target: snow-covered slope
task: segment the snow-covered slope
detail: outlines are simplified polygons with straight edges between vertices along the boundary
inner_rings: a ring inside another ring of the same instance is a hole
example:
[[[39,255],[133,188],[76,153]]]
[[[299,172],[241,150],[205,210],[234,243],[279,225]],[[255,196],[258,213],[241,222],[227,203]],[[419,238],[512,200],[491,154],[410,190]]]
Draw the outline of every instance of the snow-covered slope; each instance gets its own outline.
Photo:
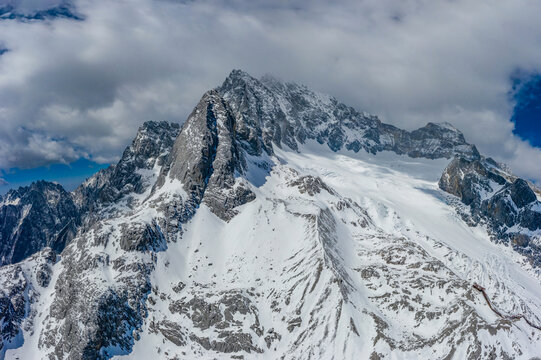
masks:
[[[150,359],[378,359],[395,358],[453,359],[505,358],[528,359],[541,354],[541,272],[529,253],[518,251],[509,237],[499,237],[488,217],[474,222],[477,208],[460,196],[467,188],[479,204],[505,190],[505,202],[539,214],[539,201],[531,201],[528,190],[509,174],[505,183],[494,186],[486,172],[478,171],[472,187],[465,167],[449,165],[452,155],[466,163],[492,164],[491,172],[504,173],[503,167],[482,157],[460,132],[448,125],[430,124],[417,131],[405,132],[303,87],[267,78],[259,80],[235,70],[220,87],[205,94],[181,129],[164,123],[146,123],[117,165],[92,177],[72,195],[84,215],[76,236],[58,256],[47,248],[18,264],[1,267],[0,317],[3,343],[0,357],[27,359]],[[536,217],[526,227],[513,229],[533,242],[540,242]]]
[[[147,323],[129,358],[145,359],[158,352],[165,359],[177,354],[181,358],[229,358],[235,354],[250,358],[383,358],[485,358],[494,357],[530,358],[541,350],[541,333],[522,321],[513,322],[499,318],[490,310],[481,293],[473,288],[474,283],[482,284],[499,310],[511,314],[524,314],[539,324],[541,289],[538,275],[527,265],[521,266],[521,257],[508,248],[492,243],[484,229],[470,227],[458,218],[446,195],[438,189],[437,182],[447,161],[418,160],[386,153],[375,156],[345,152],[337,154],[310,143],[310,151],[303,147],[301,153],[276,150],[276,164],[263,185],[254,189],[257,199],[243,206],[230,222],[223,222],[204,205],[187,225],[183,237],[157,256]]]

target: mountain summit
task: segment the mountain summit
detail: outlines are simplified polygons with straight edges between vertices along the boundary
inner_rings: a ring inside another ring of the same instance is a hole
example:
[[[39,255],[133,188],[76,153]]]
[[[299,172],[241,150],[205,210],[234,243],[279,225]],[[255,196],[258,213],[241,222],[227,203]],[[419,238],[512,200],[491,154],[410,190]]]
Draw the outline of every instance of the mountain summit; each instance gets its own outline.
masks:
[[[1,331],[0,358],[105,359],[181,359],[263,359],[506,358],[529,359],[541,349],[541,205],[536,188],[493,160],[482,156],[453,125],[432,123],[409,133],[298,84],[282,82],[268,76],[258,79],[234,69],[221,86],[206,92],[182,126],[157,121],[143,124],[117,164],[95,174],[70,194],[58,185],[42,182],[11,192],[0,200],[0,255],[0,311]]]
[[[358,111],[339,102],[334,98],[314,92],[303,86],[292,83],[283,83],[269,76],[258,80],[239,70],[233,70],[229,76],[217,90],[230,106],[238,124],[238,134],[248,139],[257,137],[266,151],[272,153],[272,143],[279,147],[283,144],[294,150],[307,141],[314,140],[321,144],[326,144],[333,151],[344,149],[357,152],[363,149],[371,153],[383,151],[392,151],[398,154],[406,154],[412,157],[439,158],[450,158],[457,154],[470,158],[478,158],[479,154],[476,148],[465,141],[463,134],[448,124],[429,123],[424,127],[412,132],[408,132],[381,122],[377,117]]]

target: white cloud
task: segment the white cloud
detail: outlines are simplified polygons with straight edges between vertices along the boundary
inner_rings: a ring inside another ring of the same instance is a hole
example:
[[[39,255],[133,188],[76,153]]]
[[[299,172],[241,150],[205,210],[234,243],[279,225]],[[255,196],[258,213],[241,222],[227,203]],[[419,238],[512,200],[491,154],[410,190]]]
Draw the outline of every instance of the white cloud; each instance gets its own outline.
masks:
[[[508,1],[494,0],[461,1],[395,0],[346,1],[338,5],[327,1],[253,2],[245,0],[188,2],[139,0],[127,1],[83,1],[77,3],[78,11],[86,16],[85,21],[60,20],[28,23],[0,21],[0,41],[11,50],[0,57],[0,168],[27,167],[54,162],[66,162],[91,154],[96,160],[109,161],[119,156],[141,122],[148,120],[165,120],[182,122],[204,92],[220,83],[232,68],[241,68],[255,75],[273,73],[285,79],[304,83],[318,90],[329,93],[348,104],[379,115],[386,121],[409,130],[431,121],[449,121],[462,130],[469,141],[478,145],[482,153],[508,163],[521,175],[541,181],[541,151],[514,137],[509,119],[512,108],[508,95],[511,74],[518,69],[528,71],[541,70],[541,29],[538,25],[541,3],[527,0]]]

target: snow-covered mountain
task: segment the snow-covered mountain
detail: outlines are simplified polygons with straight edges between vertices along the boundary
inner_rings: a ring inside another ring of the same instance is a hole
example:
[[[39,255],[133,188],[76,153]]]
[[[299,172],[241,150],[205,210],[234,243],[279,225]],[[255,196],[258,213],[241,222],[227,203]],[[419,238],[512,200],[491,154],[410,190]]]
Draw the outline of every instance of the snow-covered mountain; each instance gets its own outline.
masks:
[[[541,273],[540,269],[541,205],[537,189],[491,159],[484,157],[450,124],[431,124],[409,133],[306,88],[267,77],[257,79],[235,69],[221,86],[205,94],[181,128],[176,124],[146,122],[116,165],[97,173],[72,193],[61,193],[65,202],[74,205],[65,218],[63,207],[54,206],[55,221],[37,223],[29,219],[24,206],[36,209],[50,191],[46,183],[31,186],[35,194],[27,198],[20,189],[0,200],[2,254],[13,254],[13,243],[29,245],[21,257],[4,257],[0,273],[1,358],[12,359],[149,359],[374,359],[397,358],[453,359],[505,358],[530,359],[541,354]],[[52,245],[65,221],[75,225],[73,234],[59,248]],[[11,235],[30,225],[46,234],[35,239]]]

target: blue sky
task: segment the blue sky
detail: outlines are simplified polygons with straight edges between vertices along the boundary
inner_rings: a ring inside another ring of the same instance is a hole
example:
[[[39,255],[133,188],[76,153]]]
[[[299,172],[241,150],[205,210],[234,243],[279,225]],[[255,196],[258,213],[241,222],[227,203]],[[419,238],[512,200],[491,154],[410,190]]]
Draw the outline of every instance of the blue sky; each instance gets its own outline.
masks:
[[[346,104],[379,116],[385,122],[410,130],[423,126],[429,122],[449,122],[462,131],[468,142],[475,144],[482,154],[508,164],[517,175],[541,183],[541,153],[538,121],[539,85],[530,74],[541,74],[541,1],[519,0],[434,1],[430,0],[343,0],[339,6],[327,0],[255,1],[247,0],[200,0],[196,1],[152,0],[111,1],[107,0],[0,0],[0,4],[10,5],[0,10],[0,178],[14,186],[40,178],[58,181],[71,187],[96,169],[116,162],[143,122],[151,120],[182,123],[205,92],[221,83],[232,69],[243,69],[255,77],[268,73],[334,96]]]
[[[541,148],[541,75],[532,75],[522,79],[515,79],[513,87],[513,99],[516,103],[513,112],[512,120],[515,125],[513,132],[537,148]]]
[[[86,159],[80,159],[68,165],[64,164],[55,164],[45,167],[38,167],[30,169],[12,169],[6,172],[2,172],[0,177],[4,179],[7,184],[0,184],[0,194],[4,194],[11,188],[16,188],[20,186],[26,186],[32,182],[40,179],[57,182],[61,184],[68,190],[72,190],[89,177],[96,172],[108,166],[108,164],[99,164]]]

